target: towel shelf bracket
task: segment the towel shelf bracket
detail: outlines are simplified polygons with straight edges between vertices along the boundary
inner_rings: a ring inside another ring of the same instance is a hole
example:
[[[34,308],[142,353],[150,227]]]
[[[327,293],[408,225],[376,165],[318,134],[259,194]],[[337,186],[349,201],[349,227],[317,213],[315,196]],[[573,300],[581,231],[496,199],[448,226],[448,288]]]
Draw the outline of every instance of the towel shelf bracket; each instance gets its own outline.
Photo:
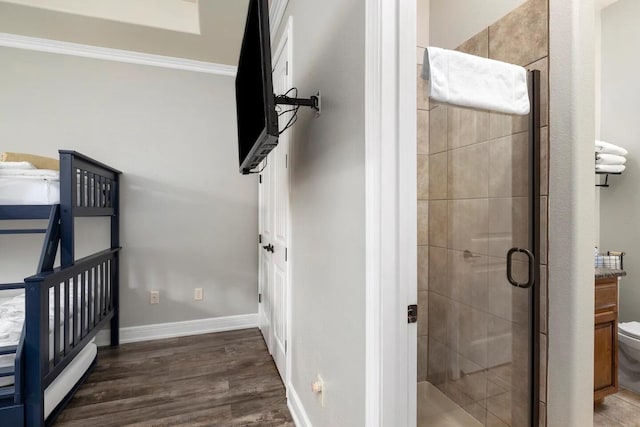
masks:
[[[623,173],[619,172],[600,172],[596,171],[596,175],[605,175],[605,179],[604,184],[600,183],[595,185],[597,187],[601,187],[606,188],[610,187],[609,182],[608,184],[609,175],[620,175]]]

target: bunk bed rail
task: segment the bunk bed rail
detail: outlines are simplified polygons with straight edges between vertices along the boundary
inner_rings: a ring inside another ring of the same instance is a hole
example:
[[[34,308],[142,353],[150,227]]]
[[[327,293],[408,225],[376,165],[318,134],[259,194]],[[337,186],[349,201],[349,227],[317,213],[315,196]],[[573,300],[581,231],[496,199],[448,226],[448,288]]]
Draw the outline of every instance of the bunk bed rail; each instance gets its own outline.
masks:
[[[106,250],[76,261],[72,267],[60,268],[25,279],[25,289],[26,309],[24,345],[27,349],[22,370],[23,378],[16,378],[16,384],[21,381],[27,418],[34,417],[33,421],[44,419],[44,390],[50,384],[97,333],[118,314],[118,256],[120,247]]]
[[[73,237],[75,232],[74,217],[87,217],[106,216],[111,217],[111,247],[118,247],[119,225],[119,185],[120,171],[75,151],[67,150],[60,150],[60,197],[61,205],[60,222],[62,231],[61,240],[61,266],[67,267],[73,264],[75,258],[74,243]]]
[[[116,188],[121,172],[75,151],[60,150],[61,182],[61,204],[72,207],[76,216],[112,216],[116,201]],[[68,181],[72,185],[65,185]]]

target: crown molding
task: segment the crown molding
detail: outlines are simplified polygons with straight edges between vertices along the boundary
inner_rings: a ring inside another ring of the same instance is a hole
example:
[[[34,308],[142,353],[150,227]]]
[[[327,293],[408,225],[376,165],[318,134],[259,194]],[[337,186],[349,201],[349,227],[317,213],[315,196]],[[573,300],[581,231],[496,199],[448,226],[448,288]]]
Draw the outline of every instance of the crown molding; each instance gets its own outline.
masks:
[[[153,54],[88,45],[60,41],[5,33],[0,33],[0,46],[5,47],[43,52],[119,62],[190,71],[233,77],[236,75],[237,67],[228,65],[187,59]]]

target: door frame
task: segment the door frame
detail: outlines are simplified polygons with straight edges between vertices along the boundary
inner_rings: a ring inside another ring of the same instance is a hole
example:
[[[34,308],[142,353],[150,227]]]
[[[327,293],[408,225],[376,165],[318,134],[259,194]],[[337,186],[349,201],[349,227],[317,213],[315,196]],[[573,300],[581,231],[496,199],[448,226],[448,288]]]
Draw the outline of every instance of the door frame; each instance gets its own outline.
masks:
[[[292,249],[291,202],[290,198],[291,182],[291,168],[287,167],[287,194],[288,192],[286,207],[287,246],[288,258],[286,265],[287,269],[286,299],[285,303],[286,307],[286,344],[285,361],[285,388],[288,395],[291,384],[292,345],[291,335],[292,325],[292,309],[291,305],[292,277],[293,250]],[[288,62],[287,77],[287,87],[293,87],[293,17],[289,16],[280,37],[277,41],[276,49],[272,50],[272,61],[275,66],[275,60],[282,54],[286,46]],[[293,128],[290,128],[289,133],[288,161],[289,166],[292,164],[291,160],[291,147],[294,140]],[[274,44],[274,40],[272,40],[272,45]]]
[[[366,257],[366,426],[415,426],[415,420],[407,419],[407,414],[416,414],[416,394],[412,390],[414,380],[399,363],[406,364],[413,353],[410,342],[415,333],[409,334],[405,325],[385,328],[385,320],[406,317],[402,304],[417,285],[413,278],[404,276],[399,264],[404,263],[406,274],[412,274],[417,268],[406,255],[413,251],[415,235],[400,229],[399,218],[404,218],[406,227],[415,227],[417,216],[414,201],[401,197],[399,181],[404,180],[408,186],[403,190],[411,194],[415,171],[408,156],[414,156],[410,133],[416,128],[415,117],[416,77],[415,0],[367,0],[365,24],[365,81]],[[594,40],[594,0],[549,0],[550,62],[550,100],[549,207],[548,218],[549,248],[549,303],[549,342],[546,416],[548,425],[590,425],[593,419],[593,349],[593,292],[585,284],[593,281],[594,202],[593,171],[593,147],[584,142],[594,140]],[[400,152],[408,168],[403,170],[399,164]],[[382,156],[383,146],[395,156]],[[391,232],[398,230],[395,240]]]
[[[416,102],[417,87],[416,34],[416,0],[367,0],[365,26],[365,88],[366,286],[366,320],[365,405],[366,426],[415,426],[417,415],[417,324],[407,324],[407,305],[417,303],[417,217],[416,148],[417,131]]]

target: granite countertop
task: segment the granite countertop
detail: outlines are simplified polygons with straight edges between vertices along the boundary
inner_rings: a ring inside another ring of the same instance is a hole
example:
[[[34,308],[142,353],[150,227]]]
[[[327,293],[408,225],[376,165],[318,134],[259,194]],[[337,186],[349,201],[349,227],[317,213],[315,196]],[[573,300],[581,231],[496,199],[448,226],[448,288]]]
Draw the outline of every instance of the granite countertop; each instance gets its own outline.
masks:
[[[607,268],[602,268],[596,267],[595,270],[595,279],[601,279],[626,276],[628,274],[623,270]]]

